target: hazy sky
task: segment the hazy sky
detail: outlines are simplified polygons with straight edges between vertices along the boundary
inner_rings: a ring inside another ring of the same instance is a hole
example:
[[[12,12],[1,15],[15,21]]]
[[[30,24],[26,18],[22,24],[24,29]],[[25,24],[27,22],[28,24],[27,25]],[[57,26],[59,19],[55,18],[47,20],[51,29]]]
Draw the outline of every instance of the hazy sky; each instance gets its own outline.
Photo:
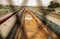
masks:
[[[30,6],[36,6],[37,4],[37,0],[29,0],[27,4],[25,5]]]
[[[37,4],[37,0],[28,0],[27,4],[25,5],[30,6],[36,6]],[[19,5],[20,6],[24,0],[12,0],[14,6],[15,5]],[[45,6],[49,5],[49,2],[52,0],[40,0],[42,1],[42,5]],[[8,5],[10,3],[6,0],[0,0],[0,4]]]
[[[10,3],[6,2],[9,0],[0,0],[0,4],[8,5]]]
[[[41,0],[42,2],[43,7],[44,6],[47,6],[51,3],[49,2],[53,0]]]
[[[24,0],[11,0],[13,1],[13,5],[21,5],[23,1]]]

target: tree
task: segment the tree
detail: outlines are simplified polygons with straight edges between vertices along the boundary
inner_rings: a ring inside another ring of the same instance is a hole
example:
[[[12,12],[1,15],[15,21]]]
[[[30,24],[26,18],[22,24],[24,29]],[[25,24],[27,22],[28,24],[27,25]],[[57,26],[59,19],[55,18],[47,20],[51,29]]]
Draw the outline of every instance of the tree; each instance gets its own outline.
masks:
[[[56,8],[60,6],[60,4],[59,3],[55,3],[52,1],[51,1],[49,6],[47,7],[50,8]]]

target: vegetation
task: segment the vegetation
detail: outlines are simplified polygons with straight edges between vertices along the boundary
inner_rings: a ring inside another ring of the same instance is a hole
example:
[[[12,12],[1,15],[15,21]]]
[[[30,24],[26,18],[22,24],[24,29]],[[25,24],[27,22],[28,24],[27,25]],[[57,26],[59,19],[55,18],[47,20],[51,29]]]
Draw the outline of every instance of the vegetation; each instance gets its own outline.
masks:
[[[59,3],[55,3],[52,1],[51,1],[49,6],[47,7],[50,8],[55,8],[60,7],[60,4]]]
[[[5,5],[0,4],[0,14],[3,14],[11,12],[14,10],[20,9],[19,8],[19,6],[13,5],[15,6],[9,5],[3,6]]]

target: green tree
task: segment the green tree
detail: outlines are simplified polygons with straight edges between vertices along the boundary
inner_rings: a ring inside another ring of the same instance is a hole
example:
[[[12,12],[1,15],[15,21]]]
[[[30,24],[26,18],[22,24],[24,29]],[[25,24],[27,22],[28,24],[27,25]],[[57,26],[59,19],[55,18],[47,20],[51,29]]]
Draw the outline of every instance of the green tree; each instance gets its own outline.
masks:
[[[52,1],[51,1],[49,6],[47,7],[50,8],[55,8],[60,7],[60,4],[59,3],[55,3]]]

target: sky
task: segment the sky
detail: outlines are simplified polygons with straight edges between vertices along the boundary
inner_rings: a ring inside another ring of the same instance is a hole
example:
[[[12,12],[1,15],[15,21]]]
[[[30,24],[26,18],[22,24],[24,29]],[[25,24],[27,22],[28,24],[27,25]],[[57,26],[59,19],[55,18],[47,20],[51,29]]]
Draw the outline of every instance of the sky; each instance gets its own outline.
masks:
[[[29,0],[27,4],[25,5],[30,6],[36,6],[37,4],[37,0]]]
[[[37,0],[28,0],[27,4],[25,5],[28,6],[36,6],[37,4]],[[19,5],[20,6],[24,0],[12,0],[14,6],[15,5]],[[43,6],[48,6],[50,1],[52,0],[41,0]],[[0,4],[8,5],[8,3],[9,5],[8,0],[0,0]]]
[[[51,3],[49,2],[53,0],[41,0],[42,2],[43,7],[44,6],[47,6]]]
[[[0,0],[0,4],[9,5],[9,3],[7,1],[9,0]]]
[[[12,0],[14,6],[15,5],[21,5],[23,1],[24,0]]]

